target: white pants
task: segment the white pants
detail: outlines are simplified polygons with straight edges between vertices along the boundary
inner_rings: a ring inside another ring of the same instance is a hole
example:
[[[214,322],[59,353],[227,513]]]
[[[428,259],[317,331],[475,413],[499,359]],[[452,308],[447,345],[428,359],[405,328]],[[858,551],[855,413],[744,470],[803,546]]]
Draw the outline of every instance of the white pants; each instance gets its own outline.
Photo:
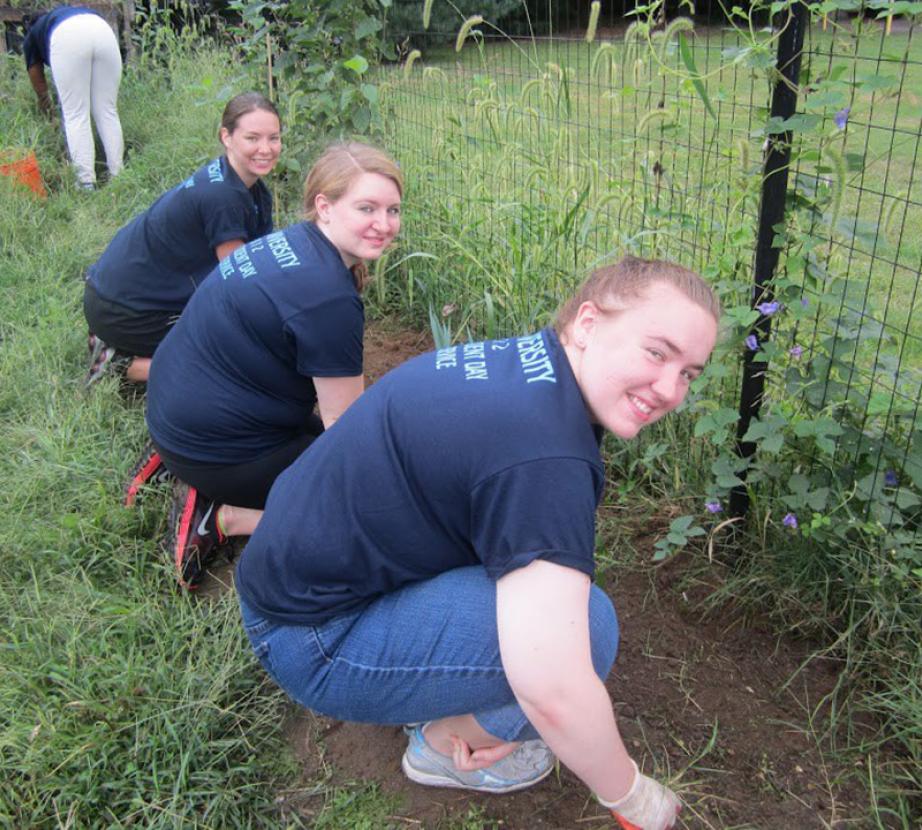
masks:
[[[117,97],[122,69],[121,57],[115,34],[106,21],[94,14],[79,14],[66,19],[56,26],[52,33],[49,48],[50,66],[61,107],[63,124],[69,154],[80,183],[95,183],[95,149],[90,120],[91,113],[104,148],[110,177],[116,175],[123,167],[123,136],[117,109]]]

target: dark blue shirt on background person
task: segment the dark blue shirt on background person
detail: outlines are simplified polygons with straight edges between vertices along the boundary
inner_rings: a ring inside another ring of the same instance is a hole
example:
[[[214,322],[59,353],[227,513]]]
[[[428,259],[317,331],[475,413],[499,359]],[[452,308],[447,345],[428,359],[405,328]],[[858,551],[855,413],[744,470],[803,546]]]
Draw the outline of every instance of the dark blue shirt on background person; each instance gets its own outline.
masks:
[[[603,490],[604,471],[599,449],[599,434],[591,423],[577,383],[555,333],[548,329],[529,336],[455,346],[417,357],[389,373],[363,394],[336,423],[275,480],[264,515],[238,565],[236,581],[241,598],[268,618],[285,624],[316,624],[364,605],[409,583],[428,579],[452,569],[481,563],[493,580],[540,558],[593,575],[594,514]]]
[[[356,376],[362,374],[364,309],[353,278],[335,247],[312,222],[304,222],[248,243],[223,260],[196,291],[180,319],[160,345],[151,367],[147,415],[149,430],[157,446],[178,456],[208,463],[233,465],[256,459],[289,440],[302,429],[317,401],[312,377]]]
[[[250,188],[246,187],[225,157],[221,156],[203,166],[184,182],[164,194],[147,210],[137,216],[119,230],[98,261],[88,269],[87,279],[100,297],[136,311],[182,311],[195,289],[217,264],[215,248],[225,242],[238,239],[249,241],[272,231],[272,201],[270,192],[261,179]]]
[[[44,14],[37,18],[30,27],[22,43],[22,48],[27,69],[38,63],[50,66],[50,40],[55,27],[65,19],[81,14],[92,14],[100,16],[95,10],[80,7],[62,6]]]

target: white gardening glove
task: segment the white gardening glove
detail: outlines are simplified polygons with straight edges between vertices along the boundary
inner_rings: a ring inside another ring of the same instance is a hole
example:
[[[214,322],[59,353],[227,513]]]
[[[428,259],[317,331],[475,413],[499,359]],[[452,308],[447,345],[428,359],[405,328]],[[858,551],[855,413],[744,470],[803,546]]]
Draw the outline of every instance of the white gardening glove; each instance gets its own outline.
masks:
[[[606,802],[600,798],[599,802],[610,810],[624,830],[667,830],[674,826],[678,812],[681,808],[681,801],[673,792],[653,779],[639,773],[635,762],[631,761],[635,771],[634,781],[627,794],[615,802]]]

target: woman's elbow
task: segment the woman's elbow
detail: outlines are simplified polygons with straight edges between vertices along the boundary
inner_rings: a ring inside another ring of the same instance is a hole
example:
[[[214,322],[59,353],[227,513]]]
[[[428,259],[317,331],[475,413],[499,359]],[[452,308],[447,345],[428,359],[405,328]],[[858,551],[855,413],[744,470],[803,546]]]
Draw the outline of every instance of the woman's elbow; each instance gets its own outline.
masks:
[[[584,703],[602,681],[593,673],[577,680],[558,681],[541,684],[527,684],[518,688],[512,686],[521,707],[528,718],[539,732],[548,729],[554,730],[563,728],[584,710]]]

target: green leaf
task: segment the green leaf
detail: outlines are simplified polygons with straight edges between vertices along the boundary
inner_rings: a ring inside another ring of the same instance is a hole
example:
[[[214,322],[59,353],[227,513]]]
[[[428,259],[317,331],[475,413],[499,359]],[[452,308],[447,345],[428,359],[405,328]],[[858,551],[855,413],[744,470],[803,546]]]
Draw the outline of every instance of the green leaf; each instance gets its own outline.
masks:
[[[858,11],[861,5],[861,0],[827,0],[820,8],[821,12],[826,13],[838,10],[851,12]]]
[[[356,132],[363,134],[366,133],[373,117],[371,111],[368,107],[360,107],[352,116],[352,122]]]
[[[721,474],[717,475],[715,480],[718,486],[725,489],[731,489],[744,483],[739,477],[731,473]]]
[[[772,454],[780,452],[784,445],[784,435],[780,432],[779,432],[766,436],[760,446],[760,450]]]
[[[378,19],[371,17],[367,17],[356,26],[355,33],[355,39],[360,40],[376,33],[382,29],[383,24]]]
[[[725,428],[730,425],[735,424],[739,417],[736,410],[726,407],[722,407],[714,412],[706,415],[699,419],[695,424],[694,433],[695,437],[701,437],[711,432],[716,432]]]
[[[362,75],[369,69],[369,62],[362,56],[357,54],[348,60],[343,62],[343,65],[354,72],[358,75]]]
[[[890,2],[890,0],[878,0],[878,2],[869,2],[868,5],[870,9],[881,9],[875,19],[880,19],[889,16],[922,14],[922,2],[912,2],[909,0],[897,0],[897,2]]]
[[[806,96],[804,100],[804,105],[811,110],[824,109],[828,108],[837,110],[843,107],[848,100],[846,95],[843,91],[835,90],[826,90],[815,93]]]
[[[788,131],[805,132],[811,131],[821,124],[822,120],[820,116],[811,114],[801,113],[803,114],[796,114],[786,119],[775,116],[771,117],[768,121],[765,128],[765,134],[770,135],[782,134]]]
[[[880,75],[869,75],[859,81],[859,89],[864,92],[872,92],[897,88],[899,84],[899,79],[894,76]]]
[[[691,81],[694,87],[702,101],[707,111],[715,121],[718,119],[710,101],[704,85],[700,79],[700,74],[697,69],[692,52],[690,48],[684,32],[680,32],[678,38],[680,54],[684,64],[692,76]]]
[[[829,487],[822,487],[807,494],[806,502],[813,510],[820,512],[826,509],[827,504],[830,491]]]
[[[375,85],[367,84],[362,84],[360,88],[362,94],[368,103],[374,106],[378,104],[378,89]]]
[[[690,515],[684,515],[672,521],[670,525],[670,531],[683,532],[692,524],[694,517]]]

